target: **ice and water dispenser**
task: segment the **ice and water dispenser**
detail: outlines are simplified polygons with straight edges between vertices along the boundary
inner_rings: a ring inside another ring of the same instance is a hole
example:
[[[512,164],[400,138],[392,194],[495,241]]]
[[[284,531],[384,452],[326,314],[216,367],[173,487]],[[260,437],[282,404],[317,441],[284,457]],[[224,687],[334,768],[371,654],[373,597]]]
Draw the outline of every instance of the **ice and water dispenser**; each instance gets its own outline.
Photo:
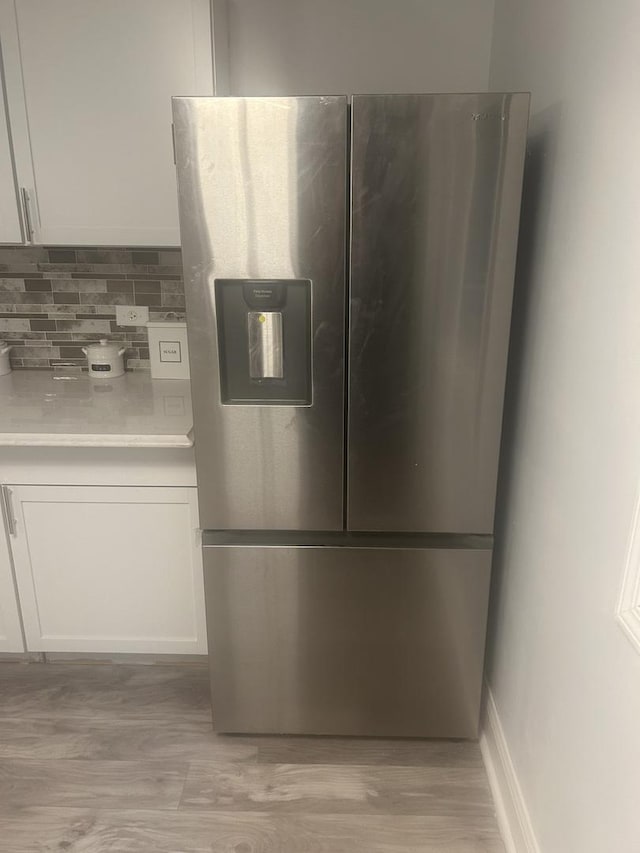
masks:
[[[221,400],[223,404],[248,405],[311,405],[312,381],[311,281],[299,279],[241,280],[237,279],[217,279],[214,284],[215,290],[220,376]]]

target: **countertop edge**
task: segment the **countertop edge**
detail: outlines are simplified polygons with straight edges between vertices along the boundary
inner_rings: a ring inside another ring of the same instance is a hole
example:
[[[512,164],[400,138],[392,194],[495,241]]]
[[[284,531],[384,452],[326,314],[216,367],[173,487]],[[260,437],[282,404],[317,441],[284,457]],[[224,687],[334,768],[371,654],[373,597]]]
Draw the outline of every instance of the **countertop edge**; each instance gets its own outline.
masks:
[[[115,447],[124,448],[128,447],[145,448],[191,448],[194,444],[192,431],[185,435],[155,435],[99,434],[60,434],[54,435],[27,433],[0,433],[0,447],[16,447],[21,446],[44,447]]]

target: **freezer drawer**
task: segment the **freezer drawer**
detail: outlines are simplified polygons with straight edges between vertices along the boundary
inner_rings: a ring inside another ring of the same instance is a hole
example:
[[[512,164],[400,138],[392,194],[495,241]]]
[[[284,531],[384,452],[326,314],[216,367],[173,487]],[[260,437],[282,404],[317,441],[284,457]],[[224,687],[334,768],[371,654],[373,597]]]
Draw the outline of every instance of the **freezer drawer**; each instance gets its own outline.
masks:
[[[209,546],[204,548],[205,582],[209,640],[214,728],[220,732],[286,733],[473,738],[477,737],[491,559],[491,550]]]

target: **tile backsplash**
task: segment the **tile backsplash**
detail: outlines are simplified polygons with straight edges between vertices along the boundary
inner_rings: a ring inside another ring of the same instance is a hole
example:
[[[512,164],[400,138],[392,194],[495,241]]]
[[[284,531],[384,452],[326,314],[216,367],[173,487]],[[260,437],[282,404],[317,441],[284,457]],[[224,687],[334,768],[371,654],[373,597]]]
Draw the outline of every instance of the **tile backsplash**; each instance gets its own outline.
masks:
[[[14,368],[48,368],[61,362],[85,365],[86,361],[81,347],[104,338],[120,342],[126,347],[125,361],[128,369],[149,369],[149,353],[146,327],[121,327],[116,324],[116,305],[132,305],[149,306],[150,320],[185,320],[185,308],[180,249],[173,249],[2,247],[0,251],[0,339],[12,345],[11,362]]]

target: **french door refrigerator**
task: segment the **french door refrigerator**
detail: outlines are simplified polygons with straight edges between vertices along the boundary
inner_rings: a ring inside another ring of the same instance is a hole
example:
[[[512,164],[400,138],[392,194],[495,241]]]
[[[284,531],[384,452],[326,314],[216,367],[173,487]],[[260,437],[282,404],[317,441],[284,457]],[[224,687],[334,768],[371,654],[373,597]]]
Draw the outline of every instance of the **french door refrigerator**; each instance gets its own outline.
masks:
[[[528,107],[527,93],[273,98],[174,98],[173,111],[194,409],[196,463],[203,544],[214,728],[223,732],[265,732],[398,736],[473,737],[477,735],[490,575],[496,485]]]

